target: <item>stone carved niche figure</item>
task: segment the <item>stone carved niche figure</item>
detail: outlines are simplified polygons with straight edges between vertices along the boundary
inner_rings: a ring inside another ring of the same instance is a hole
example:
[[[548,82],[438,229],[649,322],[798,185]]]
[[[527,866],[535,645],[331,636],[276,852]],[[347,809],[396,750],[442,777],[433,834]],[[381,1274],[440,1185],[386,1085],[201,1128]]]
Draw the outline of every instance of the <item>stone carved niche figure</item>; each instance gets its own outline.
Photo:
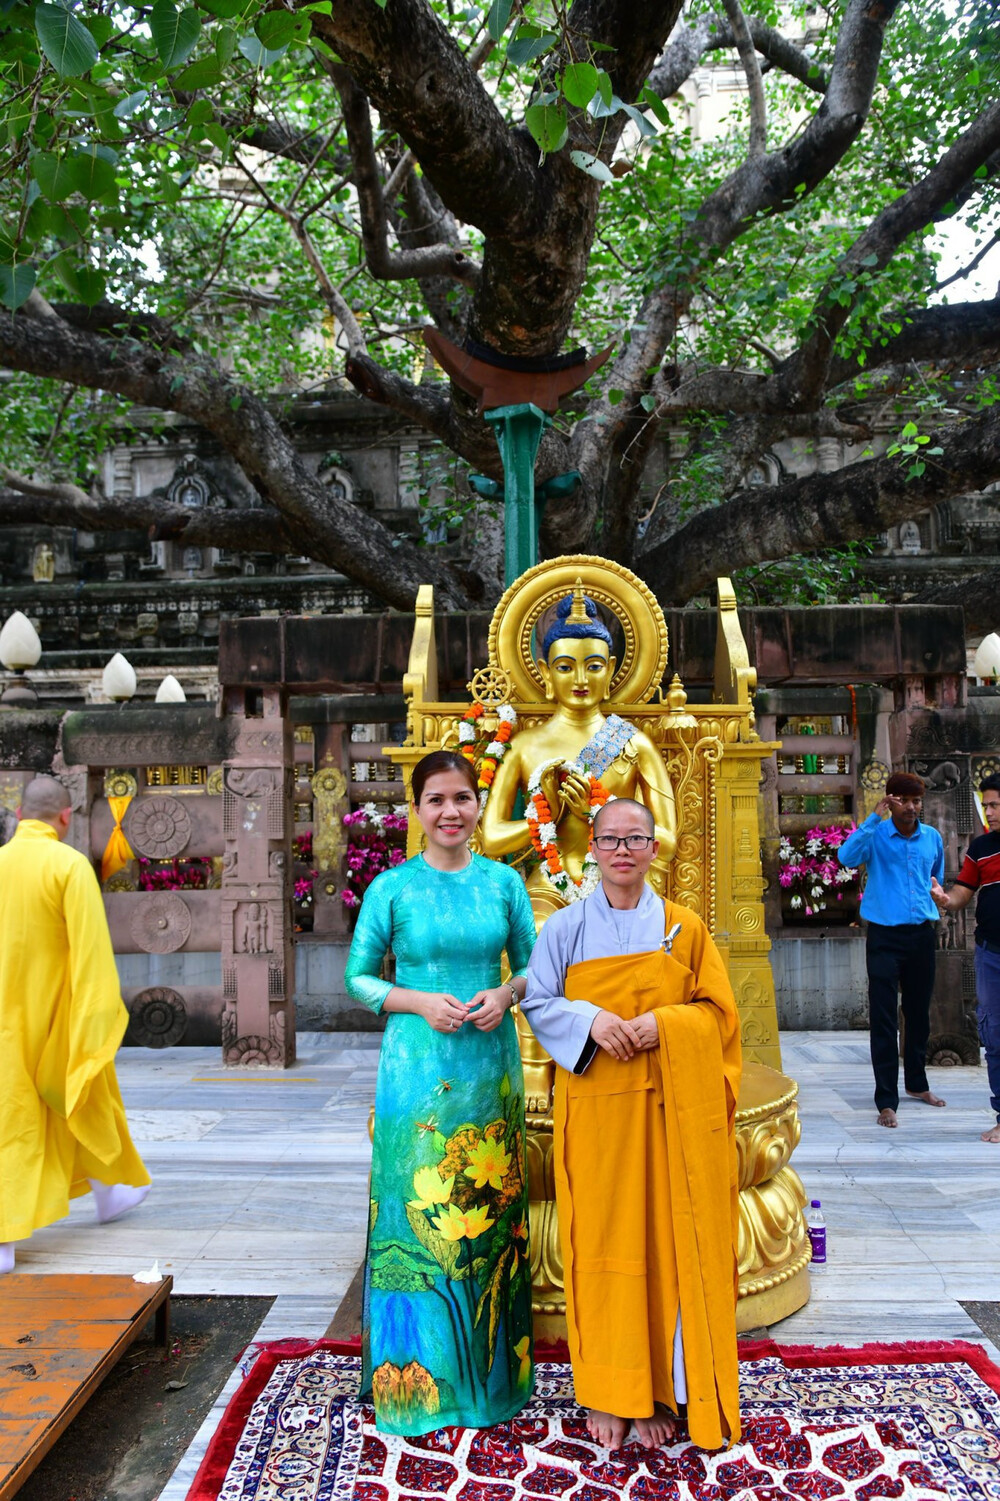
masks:
[[[651,875],[652,884],[663,893],[666,866],[675,854],[677,833],[674,794],[662,756],[647,735],[619,716],[602,711],[616,670],[612,636],[579,583],[558,605],[555,619],[541,640],[537,662],[547,700],[557,708],[544,722],[516,733],[497,771],[482,820],[483,851],[493,858],[525,851],[531,839],[527,818],[513,816],[519,792],[527,803],[538,785],[555,827],[557,854],[533,870],[527,882],[538,929],[552,911],[596,886],[596,869],[583,869],[589,847],[594,777],[607,795],[637,799],[652,811],[660,847]],[[569,883],[562,881],[551,865],[560,863]]]
[[[52,547],[47,543],[41,543],[35,548],[33,562],[33,581],[38,582],[53,582],[55,575],[55,559]]]
[[[254,955],[261,953],[270,952],[270,915],[266,904],[251,902],[242,907],[239,936],[239,948],[241,952]]]

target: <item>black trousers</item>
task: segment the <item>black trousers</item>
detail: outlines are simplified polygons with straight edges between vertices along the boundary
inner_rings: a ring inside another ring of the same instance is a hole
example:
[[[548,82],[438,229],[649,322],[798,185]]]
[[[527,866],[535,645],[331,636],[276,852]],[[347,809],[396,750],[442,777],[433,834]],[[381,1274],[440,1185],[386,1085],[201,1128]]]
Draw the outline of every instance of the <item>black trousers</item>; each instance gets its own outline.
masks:
[[[866,952],[869,987],[870,1047],[875,1083],[874,1097],[877,1110],[899,1108],[898,1072],[899,1055],[898,1020],[900,994],[904,1025],[904,1081],[906,1090],[921,1094],[929,1088],[925,1068],[929,1028],[929,1013],[935,975],[936,943],[934,922],[890,926],[868,923]]]

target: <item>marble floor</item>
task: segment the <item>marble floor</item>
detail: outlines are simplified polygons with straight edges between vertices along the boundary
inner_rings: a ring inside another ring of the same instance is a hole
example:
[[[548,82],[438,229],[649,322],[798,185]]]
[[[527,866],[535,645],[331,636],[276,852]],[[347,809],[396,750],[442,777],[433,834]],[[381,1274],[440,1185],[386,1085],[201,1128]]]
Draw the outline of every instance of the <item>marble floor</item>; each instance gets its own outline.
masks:
[[[276,1297],[258,1337],[323,1334],[363,1255],[369,1146],[366,1121],[374,1090],[378,1037],[370,1034],[308,1034],[299,1038],[299,1062],[288,1073],[232,1074],[211,1049],[123,1050],[117,1069],[133,1132],[155,1182],[148,1201],[137,1213],[112,1226],[96,1227],[90,1197],[75,1202],[68,1220],[38,1233],[17,1255],[23,1271],[136,1272],[158,1260],[180,1293],[264,1294]],[[990,1124],[985,1069],[960,1068],[932,1071],[931,1086],[949,1102],[944,1111],[904,1100],[896,1132],[876,1126],[866,1033],[787,1033],[782,1038],[783,1068],[799,1081],[803,1133],[793,1161],[810,1197],[821,1198],[828,1225],[828,1264],[814,1270],[810,1304],[772,1331],[783,1342],[825,1344],[886,1340],[967,1338],[983,1343],[1000,1359],[961,1306],[961,1300],[1000,1300],[1000,1148],[979,1142],[979,1133]],[[160,1501],[181,1501],[239,1374],[234,1374]]]

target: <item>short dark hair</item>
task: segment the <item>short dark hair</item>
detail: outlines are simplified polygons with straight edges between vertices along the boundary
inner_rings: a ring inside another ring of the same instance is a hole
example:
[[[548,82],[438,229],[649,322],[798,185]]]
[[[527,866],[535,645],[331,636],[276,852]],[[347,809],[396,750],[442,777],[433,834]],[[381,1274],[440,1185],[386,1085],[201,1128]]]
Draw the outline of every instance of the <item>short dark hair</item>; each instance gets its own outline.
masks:
[[[907,772],[900,771],[892,773],[888,778],[885,787],[886,794],[923,798],[925,791],[925,783],[919,776]]]
[[[637,800],[629,798],[615,798],[602,805],[595,814],[592,825],[592,834],[596,836],[599,821],[603,812],[612,807],[631,807],[641,812],[647,825],[649,834],[655,836],[655,821],[654,816],[650,809]]]
[[[979,790],[981,794],[987,791],[994,791],[1000,793],[1000,773],[991,773],[983,778],[979,784]]]
[[[478,780],[474,768],[465,757],[455,751],[439,750],[430,753],[422,758],[413,769],[411,782],[414,803],[419,806],[427,780],[433,775],[444,772],[458,772],[465,778],[474,794],[478,794]]]

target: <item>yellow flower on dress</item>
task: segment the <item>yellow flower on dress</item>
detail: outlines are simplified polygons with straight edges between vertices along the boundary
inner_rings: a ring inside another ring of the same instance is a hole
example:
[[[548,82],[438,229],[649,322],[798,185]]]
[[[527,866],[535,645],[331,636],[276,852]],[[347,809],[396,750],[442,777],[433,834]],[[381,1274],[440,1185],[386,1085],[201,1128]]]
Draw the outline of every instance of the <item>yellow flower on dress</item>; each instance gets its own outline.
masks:
[[[466,1217],[454,1203],[449,1203],[446,1210],[431,1222],[434,1227],[442,1236],[445,1240],[454,1242],[465,1238],[467,1234]]]
[[[466,1234],[469,1240],[474,1240],[492,1226],[495,1221],[487,1217],[487,1206],[468,1209],[463,1216],[466,1227]]]
[[[446,1241],[456,1241],[466,1238],[473,1240],[477,1238],[494,1224],[494,1220],[487,1218],[487,1206],[471,1209],[463,1213],[454,1203],[448,1203],[447,1212],[442,1212],[432,1223]]]
[[[430,1209],[436,1204],[446,1204],[450,1200],[454,1183],[454,1174],[443,1181],[435,1167],[423,1167],[416,1171],[413,1178],[413,1187],[417,1198],[408,1202],[411,1208],[422,1210]]]
[[[517,1381],[518,1387],[525,1387],[529,1384],[532,1364],[530,1349],[530,1337],[526,1335],[514,1345],[514,1352],[520,1362],[518,1372]]]
[[[481,1189],[488,1184],[497,1191],[502,1190],[504,1177],[509,1170],[511,1162],[510,1155],[500,1141],[484,1138],[469,1150],[465,1172],[474,1181],[476,1189]]]

